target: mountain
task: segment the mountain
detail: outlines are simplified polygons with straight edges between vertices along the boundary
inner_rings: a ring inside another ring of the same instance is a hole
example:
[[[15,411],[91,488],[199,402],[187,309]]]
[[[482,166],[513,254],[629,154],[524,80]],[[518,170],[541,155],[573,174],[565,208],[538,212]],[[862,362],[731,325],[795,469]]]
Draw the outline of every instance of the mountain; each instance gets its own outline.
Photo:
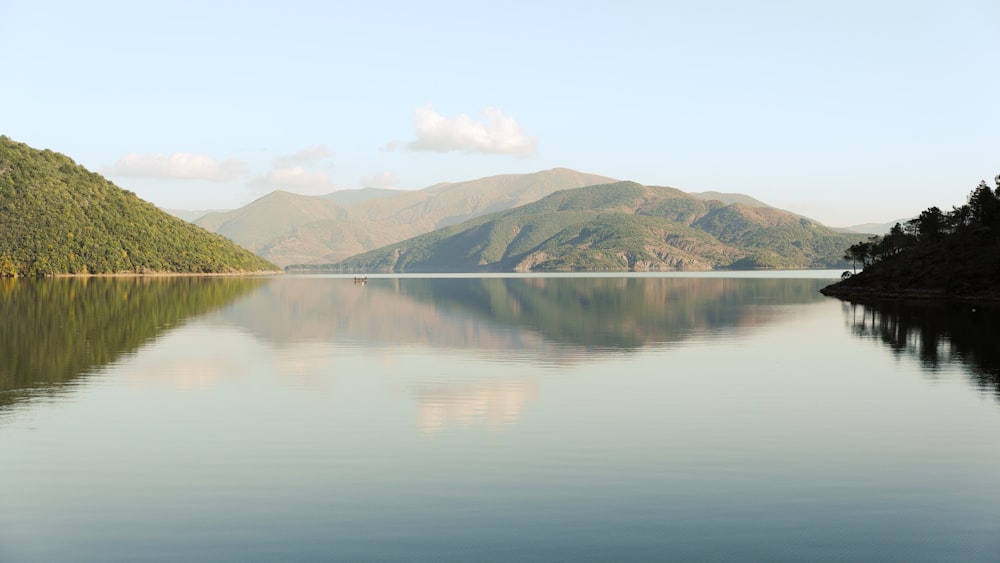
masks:
[[[224,213],[211,213],[195,221],[197,225],[227,237],[280,265],[299,263],[328,263],[490,213],[504,210],[535,201],[558,190],[611,182],[610,178],[564,169],[554,169],[531,174],[509,174],[462,182],[437,184],[418,191],[364,189],[341,191],[322,196],[305,196],[278,191],[263,197],[242,208]]]
[[[849,232],[865,234],[879,235],[883,235],[889,232],[897,223],[904,225],[913,217],[908,218],[904,218],[885,223],[868,223],[850,226],[836,229],[841,232]]]
[[[402,190],[374,188],[366,188],[351,190],[351,189],[332,192],[321,197],[342,205],[349,205],[371,200],[400,194]]]
[[[198,210],[176,209],[160,208],[164,211],[176,217],[189,222],[193,222],[203,216],[210,213],[222,212],[218,210]]]
[[[738,193],[730,193],[714,191],[707,191],[705,192],[689,192],[688,195],[707,201],[714,200],[723,202],[725,204],[739,203],[753,207],[771,207],[771,206],[747,195]]]
[[[255,252],[284,235],[294,233],[297,227],[316,221],[332,219],[341,220],[348,219],[347,210],[329,199],[318,197],[301,195],[279,190],[262,197],[241,208],[226,212],[210,213],[196,220],[196,224],[208,230],[222,234]]]
[[[522,207],[487,215],[340,261],[331,267],[340,271],[437,272],[683,270],[708,270],[718,268],[809,268],[842,266],[845,248],[860,240],[859,236],[839,234],[811,220],[774,208],[702,199],[673,188],[645,186],[632,182],[617,182],[559,191]]]
[[[78,165],[67,156],[48,150],[38,150],[0,135],[0,276],[130,273],[227,273],[276,270],[274,265],[219,235],[213,234],[171,215]]]

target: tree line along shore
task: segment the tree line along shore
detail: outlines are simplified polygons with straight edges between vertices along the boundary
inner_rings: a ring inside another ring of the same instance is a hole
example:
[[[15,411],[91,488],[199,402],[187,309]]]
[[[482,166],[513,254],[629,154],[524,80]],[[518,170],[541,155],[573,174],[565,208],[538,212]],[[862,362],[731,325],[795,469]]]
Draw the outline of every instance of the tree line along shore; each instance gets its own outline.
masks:
[[[825,295],[854,299],[903,298],[936,299],[966,299],[986,301],[1000,301],[1000,174],[993,189],[984,180],[969,193],[966,203],[946,212],[935,206],[925,210],[917,217],[903,224],[897,223],[885,236],[875,236],[850,246],[845,253],[845,259],[863,270],[845,272],[841,281],[823,289]]]

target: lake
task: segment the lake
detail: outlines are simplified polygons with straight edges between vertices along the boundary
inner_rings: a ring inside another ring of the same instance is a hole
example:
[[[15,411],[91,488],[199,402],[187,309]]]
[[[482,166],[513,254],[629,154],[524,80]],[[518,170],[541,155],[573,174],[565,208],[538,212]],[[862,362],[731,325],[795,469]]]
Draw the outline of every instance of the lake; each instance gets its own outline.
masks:
[[[732,561],[999,561],[1000,551],[1000,317],[994,309],[966,304],[848,304],[817,293],[840,272],[772,272],[748,274],[378,277],[357,284],[349,277],[197,278],[0,280],[0,561]]]

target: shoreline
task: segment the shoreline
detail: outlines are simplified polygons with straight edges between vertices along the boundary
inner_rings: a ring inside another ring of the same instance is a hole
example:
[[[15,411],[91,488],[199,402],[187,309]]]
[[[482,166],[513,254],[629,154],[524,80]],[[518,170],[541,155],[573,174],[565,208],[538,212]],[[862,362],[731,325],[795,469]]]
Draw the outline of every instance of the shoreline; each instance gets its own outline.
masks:
[[[847,288],[840,286],[841,281],[818,290],[825,296],[855,302],[896,301],[931,302],[956,302],[994,304],[1000,303],[1000,295],[988,293],[980,294],[959,294],[949,293],[943,289],[914,288],[910,289],[891,290],[868,287],[855,287]]]
[[[284,274],[284,270],[262,270],[258,271],[222,272],[117,272],[96,274],[92,273],[64,273],[39,276],[0,276],[0,279],[41,279],[64,278],[154,278],[177,277],[240,277],[251,276],[280,275]]]

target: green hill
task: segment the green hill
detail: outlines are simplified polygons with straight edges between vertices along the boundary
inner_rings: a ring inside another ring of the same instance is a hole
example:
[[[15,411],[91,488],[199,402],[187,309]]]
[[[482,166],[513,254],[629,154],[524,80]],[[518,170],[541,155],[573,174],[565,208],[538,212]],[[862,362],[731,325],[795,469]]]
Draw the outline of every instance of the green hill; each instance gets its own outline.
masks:
[[[38,150],[0,135],[0,276],[26,276],[72,274],[147,273],[228,273],[276,270],[275,266],[219,235],[213,234],[162,211],[95,173],[89,172],[64,155],[47,150]]]
[[[565,169],[554,169],[530,174],[506,174],[462,182],[437,184],[418,191],[364,189],[335,192],[322,196],[307,196],[278,191],[263,197],[242,208],[224,213],[211,213],[195,221],[197,225],[227,237],[280,265],[299,263],[328,263],[490,213],[505,210],[534,201],[559,190],[613,181],[608,178]]]
[[[331,200],[325,198],[295,194],[279,190],[270,193],[241,208],[232,211],[209,213],[196,220],[195,224],[213,232],[217,232],[259,254],[268,255],[261,250],[288,235],[295,233],[300,226],[323,220],[332,220],[343,221],[347,219],[347,213],[345,209]]]
[[[673,188],[643,186],[629,181],[559,191],[523,207],[484,216],[353,257],[330,266],[334,270],[360,272],[614,271],[635,270],[707,270],[719,268],[815,268],[843,266],[845,249],[859,240],[858,236],[839,234],[811,220],[773,208],[700,199]]]

